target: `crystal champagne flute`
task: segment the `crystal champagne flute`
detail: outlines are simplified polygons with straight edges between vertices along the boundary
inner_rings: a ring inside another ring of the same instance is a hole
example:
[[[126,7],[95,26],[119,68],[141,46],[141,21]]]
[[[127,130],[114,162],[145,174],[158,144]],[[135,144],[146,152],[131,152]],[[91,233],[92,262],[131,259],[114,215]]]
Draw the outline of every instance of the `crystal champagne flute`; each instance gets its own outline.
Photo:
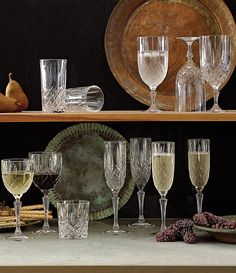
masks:
[[[139,214],[138,221],[129,225],[131,227],[138,227],[145,228],[152,227],[155,226],[145,221],[144,214],[144,203],[145,193],[144,189],[150,177],[151,169],[151,144],[152,140],[149,138],[130,138],[130,159],[131,171],[132,177],[138,189],[137,195],[138,197],[139,210]]]
[[[197,206],[197,212],[200,213],[202,212],[203,194],[202,192],[209,179],[210,165],[210,140],[208,139],[189,139],[188,142],[188,167],[190,178],[191,181],[197,192],[196,194]]]
[[[229,74],[232,56],[232,36],[226,35],[211,35],[209,36],[201,36],[200,39],[199,53],[200,55],[200,65],[202,76],[210,85],[213,89],[213,94],[214,104],[210,111],[213,112],[219,112],[224,111],[218,106],[219,89],[221,85],[225,82]]]
[[[157,87],[162,83],[165,78],[167,74],[168,66],[168,36],[144,36],[137,38],[137,54],[138,68],[139,74],[143,82],[148,86],[150,90],[151,106],[147,111],[152,112],[160,112],[156,105],[156,95],[157,97],[156,91]]]
[[[1,166],[2,178],[4,185],[9,192],[14,196],[15,200],[14,204],[16,220],[16,227],[14,235],[10,235],[7,239],[10,239],[16,241],[20,241],[25,240],[30,238],[24,235],[23,236],[20,226],[20,212],[22,203],[20,200],[22,196],[30,187],[32,183],[33,177],[33,168],[32,161],[27,158],[13,158],[9,159],[1,159]]]
[[[120,190],[124,184],[126,173],[126,141],[104,141],[104,167],[106,182],[108,186],[112,192],[112,198],[114,217],[114,221],[112,229],[105,232],[106,234],[115,235],[120,235],[126,233],[126,231],[120,228],[118,222],[118,211],[119,199],[118,195]]]
[[[173,142],[162,141],[152,142],[152,175],[154,184],[159,193],[161,197],[159,200],[161,211],[161,226],[160,231],[164,230],[166,227],[166,214],[167,200],[166,196],[173,183],[175,163],[175,143]]]
[[[41,229],[36,231],[36,233],[41,234],[49,234],[57,232],[49,227],[48,217],[49,203],[48,197],[49,191],[53,189],[58,181],[61,174],[62,168],[62,153],[58,152],[45,152],[40,151],[36,152],[30,152],[29,157],[33,163],[34,174],[33,181],[34,185],[43,193],[44,215],[44,223]]]

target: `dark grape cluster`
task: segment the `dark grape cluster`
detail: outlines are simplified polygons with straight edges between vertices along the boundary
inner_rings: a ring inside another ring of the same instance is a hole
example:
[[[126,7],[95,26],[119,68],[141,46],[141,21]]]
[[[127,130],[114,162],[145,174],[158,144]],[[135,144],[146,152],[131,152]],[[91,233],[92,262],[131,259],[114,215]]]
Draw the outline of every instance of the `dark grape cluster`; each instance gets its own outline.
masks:
[[[194,224],[205,227],[215,228],[218,229],[236,229],[236,221],[224,218],[220,216],[214,215],[213,213],[206,212],[202,213],[194,214],[193,219]]]
[[[193,231],[193,221],[188,219],[182,219],[184,220],[179,220],[175,223],[171,225],[167,228],[162,231],[158,232],[156,235],[156,240],[160,242],[168,242],[179,241],[183,241],[187,243],[191,244],[196,242],[196,236],[194,232]]]

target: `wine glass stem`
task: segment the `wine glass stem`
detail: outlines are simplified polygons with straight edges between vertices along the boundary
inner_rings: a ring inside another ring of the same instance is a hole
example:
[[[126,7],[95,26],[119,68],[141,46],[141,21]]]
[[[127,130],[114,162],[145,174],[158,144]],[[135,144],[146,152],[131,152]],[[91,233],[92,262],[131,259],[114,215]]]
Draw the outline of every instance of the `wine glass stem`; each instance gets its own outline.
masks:
[[[166,229],[166,213],[167,201],[168,201],[163,195],[159,200],[161,212],[161,226],[160,230],[162,231],[162,230]]]
[[[43,229],[50,229],[50,228],[48,220],[48,216],[49,204],[48,195],[44,193],[44,195],[42,199],[43,200],[44,210],[44,220]]]
[[[15,235],[22,235],[22,232],[20,226],[20,213],[22,202],[21,203],[20,199],[15,199],[14,206],[15,209],[16,223]]]
[[[214,102],[214,106],[218,106],[218,102],[219,94],[218,88],[214,87],[213,90],[213,96]]]
[[[197,192],[196,195],[197,207],[197,211],[198,213],[202,213],[202,206],[203,200],[203,196],[202,192]]]
[[[145,192],[143,190],[139,190],[137,193],[138,198],[139,210],[139,215],[138,222],[142,223],[145,222],[144,215],[144,204]]]
[[[156,107],[156,99],[157,95],[155,89],[152,89],[151,87],[150,91],[151,103],[151,109],[155,109]]]
[[[118,210],[119,200],[118,193],[113,193],[112,202],[113,206],[114,220],[113,226],[113,230],[117,230],[119,229],[118,218]]]

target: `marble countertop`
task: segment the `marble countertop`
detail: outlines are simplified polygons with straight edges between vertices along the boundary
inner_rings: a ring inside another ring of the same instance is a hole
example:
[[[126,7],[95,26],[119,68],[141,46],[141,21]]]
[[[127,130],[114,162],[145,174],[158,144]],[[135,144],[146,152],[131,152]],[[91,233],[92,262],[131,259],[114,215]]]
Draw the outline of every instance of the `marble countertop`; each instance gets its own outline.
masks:
[[[153,233],[157,231],[159,223],[156,219],[148,219],[153,223],[158,225],[150,229],[143,229],[129,228],[127,225],[133,221],[133,219],[121,219],[120,224],[123,228],[129,231],[126,235],[116,236],[107,235],[102,232],[110,228],[113,219],[108,219],[100,221],[90,221],[89,228],[89,235],[87,239],[73,240],[69,240],[59,239],[58,234],[41,236],[32,234],[32,228],[23,230],[26,234],[32,236],[32,240],[20,242],[15,242],[4,239],[8,232],[1,233],[0,248],[0,273],[14,272],[18,273],[37,272],[60,273],[66,272],[69,273],[77,272],[96,273],[137,272],[150,273],[154,272],[169,273],[173,272],[180,273],[204,273],[227,273],[236,272],[236,244],[229,244],[217,242],[210,238],[208,234],[203,232],[198,233],[198,243],[191,245],[181,242],[172,242],[164,243],[156,242],[155,237]]]

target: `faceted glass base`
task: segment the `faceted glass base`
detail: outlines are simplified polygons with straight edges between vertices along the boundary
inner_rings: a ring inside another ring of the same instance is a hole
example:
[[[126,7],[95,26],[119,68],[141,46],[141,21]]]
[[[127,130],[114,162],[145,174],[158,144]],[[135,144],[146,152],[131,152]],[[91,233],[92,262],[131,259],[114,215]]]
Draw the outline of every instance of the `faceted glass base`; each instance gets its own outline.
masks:
[[[136,222],[128,225],[129,227],[140,228],[151,228],[155,226],[154,224],[151,224],[147,222]]]
[[[110,229],[112,230],[105,231],[104,234],[111,235],[123,235],[127,233],[128,233],[128,231],[120,229]]]
[[[58,231],[51,229],[52,228],[46,229],[42,228],[42,229],[35,231],[34,234],[43,235],[48,235],[58,233]]]
[[[32,239],[29,237],[22,234],[20,235],[13,234],[15,235],[10,235],[7,237],[5,238],[8,240],[18,241],[22,241]]]

